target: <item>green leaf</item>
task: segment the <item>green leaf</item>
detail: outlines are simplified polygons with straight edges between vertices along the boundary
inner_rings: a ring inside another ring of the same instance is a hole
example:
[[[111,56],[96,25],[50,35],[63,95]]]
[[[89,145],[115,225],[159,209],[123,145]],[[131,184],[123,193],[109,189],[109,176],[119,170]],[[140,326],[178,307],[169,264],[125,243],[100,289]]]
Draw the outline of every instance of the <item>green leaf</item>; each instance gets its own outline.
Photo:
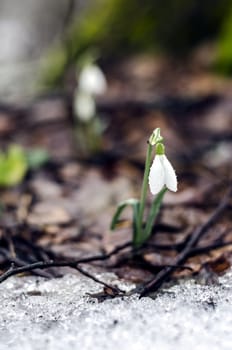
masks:
[[[112,220],[111,224],[110,229],[113,230],[115,229],[121,215],[124,209],[128,206],[132,206],[133,210],[134,217],[136,212],[137,214],[138,209],[139,201],[138,199],[131,198],[124,201],[119,204],[115,213],[112,219]],[[134,218],[133,222],[133,226],[135,224],[134,220],[136,219]]]
[[[0,186],[6,187],[16,185],[22,181],[28,169],[27,161],[23,150],[20,146],[16,145],[11,145],[8,150],[6,154],[2,153],[1,151],[0,156]]]
[[[45,164],[49,159],[49,153],[44,149],[40,148],[36,148],[27,152],[26,156],[29,169],[31,169],[35,170],[39,168]]]
[[[141,234],[140,231],[141,227],[140,229],[139,219],[140,201],[138,201],[133,207],[133,246],[137,247],[137,241],[138,241]]]

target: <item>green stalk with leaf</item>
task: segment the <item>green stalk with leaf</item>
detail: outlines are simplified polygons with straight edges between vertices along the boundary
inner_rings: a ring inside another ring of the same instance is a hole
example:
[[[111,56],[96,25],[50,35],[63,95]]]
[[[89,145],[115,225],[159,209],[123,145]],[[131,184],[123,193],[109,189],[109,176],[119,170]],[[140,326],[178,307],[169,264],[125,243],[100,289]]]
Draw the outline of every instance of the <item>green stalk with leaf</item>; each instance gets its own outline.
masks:
[[[132,218],[133,244],[135,248],[140,247],[143,243],[147,241],[151,234],[154,223],[160,209],[164,195],[168,189],[175,192],[177,191],[177,180],[175,172],[171,164],[165,154],[165,148],[163,142],[163,138],[160,133],[160,128],[156,128],[151,135],[148,141],[148,143],[143,181],[140,199],[131,198],[124,201],[119,204],[111,222],[111,228],[112,230],[116,229],[122,213],[126,207],[131,206],[133,215]],[[155,196],[153,200],[147,217],[145,219],[145,208],[148,189],[149,185],[151,193]],[[153,152],[155,148],[156,154],[152,163]]]

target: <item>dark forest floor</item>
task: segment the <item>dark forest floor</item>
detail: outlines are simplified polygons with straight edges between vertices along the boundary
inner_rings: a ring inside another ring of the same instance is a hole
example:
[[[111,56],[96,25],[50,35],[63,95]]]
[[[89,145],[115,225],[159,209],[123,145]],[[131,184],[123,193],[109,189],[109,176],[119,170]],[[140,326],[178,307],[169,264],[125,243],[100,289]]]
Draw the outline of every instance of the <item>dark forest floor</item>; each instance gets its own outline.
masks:
[[[165,138],[166,152],[175,167],[178,176],[179,188],[177,194],[167,193],[149,245],[135,259],[131,252],[131,246],[99,264],[95,268],[116,272],[119,277],[138,283],[147,282],[166,266],[173,264],[186,246],[196,230],[207,222],[231,186],[232,142],[232,82],[206,72],[204,67],[194,64],[178,65],[174,62],[154,60],[148,57],[137,57],[107,69],[109,88],[107,95],[98,100],[98,109],[107,126],[104,136],[104,149],[102,153],[88,158],[80,157],[73,133],[73,122],[71,104],[72,79],[67,80],[66,91],[41,96],[25,107],[0,105],[0,128],[1,144],[4,148],[10,143],[21,143],[25,148],[38,147],[46,148],[51,156],[47,164],[38,170],[29,172],[21,185],[14,188],[1,190],[1,199],[4,209],[1,219],[0,232],[0,270],[5,271],[13,261],[17,267],[39,261],[77,259],[92,255],[105,254],[131,240],[130,221],[130,212],[126,213],[121,229],[111,234],[109,227],[112,215],[119,201],[132,197],[138,197],[142,179],[147,139],[154,128],[160,127]],[[187,276],[201,272],[206,279],[224,272],[231,264],[232,241],[231,200],[214,223],[210,224],[201,240],[196,244],[183,263],[192,269],[179,269],[171,272],[173,277]],[[61,274],[58,269],[36,270],[36,272],[47,277]]]

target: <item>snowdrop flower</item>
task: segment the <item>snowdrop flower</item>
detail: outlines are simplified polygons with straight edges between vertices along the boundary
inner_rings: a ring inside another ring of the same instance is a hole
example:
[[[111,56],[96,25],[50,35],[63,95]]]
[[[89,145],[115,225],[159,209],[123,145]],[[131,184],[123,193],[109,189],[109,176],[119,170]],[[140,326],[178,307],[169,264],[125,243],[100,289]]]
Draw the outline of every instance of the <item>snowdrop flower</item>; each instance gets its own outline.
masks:
[[[80,73],[78,82],[79,90],[88,94],[94,95],[98,95],[102,94],[106,91],[107,87],[107,84],[106,79],[103,72],[102,71],[97,65],[93,64],[88,64],[90,65],[85,66]]]
[[[75,93],[74,102],[74,107],[75,113],[80,121],[87,122],[89,121],[95,116],[96,112],[96,105],[93,97],[92,96],[77,89]]]
[[[149,182],[150,190],[153,195],[155,195],[160,192],[163,188],[165,186],[170,190],[176,192],[177,190],[177,178],[175,172],[175,171],[166,156],[164,146],[161,142],[156,145],[156,155],[150,169],[149,178]]]

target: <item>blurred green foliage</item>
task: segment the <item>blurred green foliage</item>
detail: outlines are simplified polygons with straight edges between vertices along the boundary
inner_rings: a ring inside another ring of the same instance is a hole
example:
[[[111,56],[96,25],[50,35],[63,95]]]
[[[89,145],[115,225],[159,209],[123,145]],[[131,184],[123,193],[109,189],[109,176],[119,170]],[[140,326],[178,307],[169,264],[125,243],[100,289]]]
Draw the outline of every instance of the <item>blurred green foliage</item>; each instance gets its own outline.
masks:
[[[229,41],[232,35],[232,4],[230,0],[142,0],[95,0],[82,16],[72,23],[66,34],[66,38],[62,44],[53,49],[47,63],[44,78],[46,86],[53,86],[61,82],[64,71],[71,63],[76,61],[79,55],[91,48],[98,48],[101,57],[114,59],[132,52],[148,50],[155,52],[159,51],[177,55],[185,55],[195,45],[205,40],[219,37],[221,50],[221,61],[226,63],[227,57],[231,58]],[[221,27],[225,28],[221,37]]]
[[[232,73],[232,5],[231,3],[231,8],[227,15],[222,28],[218,41],[218,49],[215,66],[217,70],[218,71],[224,74],[228,75]]]
[[[26,158],[25,153],[21,147],[16,145],[11,145],[7,151],[6,153],[0,152],[0,186],[2,187],[6,187],[15,185],[21,182],[27,172],[28,166]]]
[[[40,148],[36,148],[26,152],[26,157],[28,168],[32,170],[36,170],[46,164],[50,157],[48,152],[44,149]]]
[[[21,146],[17,145],[11,145],[6,152],[0,152],[0,187],[9,187],[14,186],[22,182],[26,174],[29,169],[36,169],[44,164],[48,159],[48,153],[44,150],[40,149],[36,149],[28,151],[25,151]]]

